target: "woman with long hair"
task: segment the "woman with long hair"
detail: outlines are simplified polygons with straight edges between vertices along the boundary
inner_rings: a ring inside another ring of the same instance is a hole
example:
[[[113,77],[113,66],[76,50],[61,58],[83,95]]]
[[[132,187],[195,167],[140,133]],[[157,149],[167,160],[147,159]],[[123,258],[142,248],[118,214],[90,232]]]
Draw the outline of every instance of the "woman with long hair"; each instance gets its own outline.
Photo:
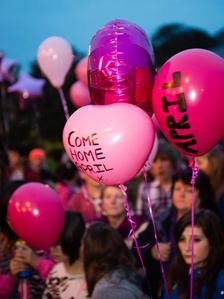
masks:
[[[194,299],[218,299],[224,298],[224,233],[221,221],[215,213],[209,210],[199,209],[194,216],[194,268],[193,272],[194,282]],[[188,212],[177,222],[174,230],[175,240],[177,244],[177,254],[170,267],[168,274],[168,287],[170,295],[170,299],[184,299],[189,298],[190,282],[190,273],[192,258],[192,241],[191,212]],[[167,298],[164,291],[163,299]]]
[[[143,299],[150,298],[144,294],[141,288],[141,277],[136,271],[133,257],[118,231],[117,231],[109,225],[101,222],[96,222],[89,226],[84,236],[83,243],[83,253],[84,267],[87,284],[88,294],[92,299],[108,299],[112,298],[121,299],[125,298],[134,299]]]

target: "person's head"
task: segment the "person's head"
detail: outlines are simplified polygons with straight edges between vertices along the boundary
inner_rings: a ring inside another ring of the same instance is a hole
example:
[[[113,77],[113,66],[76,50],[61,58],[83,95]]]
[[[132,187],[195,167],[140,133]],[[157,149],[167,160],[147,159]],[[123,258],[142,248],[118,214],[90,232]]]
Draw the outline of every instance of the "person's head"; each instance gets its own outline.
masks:
[[[224,232],[222,223],[216,214],[212,211],[204,209],[199,209],[195,211],[194,218],[194,267],[197,268],[197,267],[201,268],[197,283],[195,285],[196,289],[195,290],[199,297],[203,284],[206,282],[208,286],[206,298],[211,298],[214,290],[214,284],[217,274],[224,264]],[[191,264],[192,247],[191,246],[192,233],[191,228],[192,225],[191,212],[188,212],[176,223],[174,231],[175,240],[177,245],[177,254],[173,261],[168,274],[168,287],[172,289],[178,285],[179,288],[180,298],[186,298],[189,291],[189,271]]]
[[[46,155],[44,150],[40,148],[33,148],[29,153],[28,157],[29,163],[32,169],[37,170],[41,169],[46,158]]]
[[[90,225],[87,229],[83,239],[83,253],[84,267],[89,295],[91,296],[94,287],[97,282],[106,274],[107,274],[116,269],[122,269],[127,276],[127,278],[129,273],[135,269],[133,257],[130,251],[124,242],[119,232],[114,229],[109,225],[101,222],[97,222]]]
[[[223,147],[219,146],[216,146],[215,148],[206,154],[197,158],[198,167],[207,174],[210,178],[214,190],[218,188],[222,185],[224,184],[223,182],[224,174],[224,151]]]
[[[23,156],[22,149],[21,149],[18,147],[10,147],[7,149],[7,153],[8,163],[10,167],[15,168],[21,166],[23,162]]]
[[[187,168],[179,173],[174,178],[172,194],[172,203],[175,208],[178,212],[185,213],[191,209],[192,201],[192,183],[191,185],[192,172],[191,168]],[[207,175],[200,171],[197,178],[196,177],[194,199],[195,203],[195,208],[205,208],[213,210],[214,209],[215,201],[214,193]]]
[[[150,171],[153,177],[154,178],[160,181],[163,181],[172,180],[172,176],[174,175],[176,168],[176,161],[177,159],[175,155],[174,151],[168,143],[162,140],[159,143],[158,150],[154,160],[153,159],[151,169]]]
[[[102,210],[105,216],[109,217],[119,217],[125,215],[124,200],[124,195],[118,186],[106,186],[103,188],[102,195]]]
[[[79,212],[66,211],[65,214],[65,219],[64,228],[61,234],[58,244],[54,247],[52,249],[52,254],[55,260],[58,262],[60,261],[67,262],[71,265],[72,264],[77,260],[79,259],[80,255],[80,250],[82,238],[84,234],[85,230],[85,224],[82,216]]]
[[[200,267],[205,266],[212,263],[218,259],[222,253],[224,255],[224,234],[223,227],[221,221],[216,214],[212,211],[204,209],[199,209],[195,211],[194,220],[194,262],[195,266]],[[190,266],[191,262],[192,248],[191,249],[192,231],[191,232],[192,226],[191,211],[182,216],[176,224],[174,232],[175,238],[178,248],[179,253],[186,264]]]
[[[4,252],[5,253],[12,247],[18,238],[18,237],[11,228],[7,220],[7,216],[8,204],[11,197],[14,192],[15,191],[27,181],[18,180],[20,181],[11,181],[7,183],[1,191],[0,198],[0,233],[2,242],[0,243],[4,244],[3,248],[1,245],[0,251]],[[4,243],[3,241],[4,238]]]

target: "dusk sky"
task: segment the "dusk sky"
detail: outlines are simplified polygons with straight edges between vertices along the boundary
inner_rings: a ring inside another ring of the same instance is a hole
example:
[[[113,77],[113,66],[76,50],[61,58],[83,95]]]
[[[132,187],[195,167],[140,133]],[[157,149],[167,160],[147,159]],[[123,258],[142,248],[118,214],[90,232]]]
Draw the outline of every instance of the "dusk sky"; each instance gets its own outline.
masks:
[[[14,59],[22,66],[22,70],[29,70],[30,63],[35,60],[39,44],[48,37],[57,35],[63,37],[78,50],[86,54],[93,34],[101,27],[110,21],[116,19],[124,19],[137,24],[143,28],[149,37],[158,29],[163,25],[176,22],[196,27],[207,31],[208,33],[213,34],[224,28],[224,0],[190,0],[186,1],[176,0],[94,0],[40,0],[36,1],[24,0],[1,0],[0,37],[0,50],[2,50],[7,58]]]

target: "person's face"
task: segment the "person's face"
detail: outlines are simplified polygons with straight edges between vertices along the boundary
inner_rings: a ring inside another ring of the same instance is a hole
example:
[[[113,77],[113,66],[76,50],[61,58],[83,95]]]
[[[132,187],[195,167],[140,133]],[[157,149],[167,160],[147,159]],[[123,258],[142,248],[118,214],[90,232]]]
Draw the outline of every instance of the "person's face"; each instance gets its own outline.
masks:
[[[173,168],[172,163],[169,159],[164,157],[165,158],[158,157],[157,159],[152,162],[152,164],[151,171],[154,177],[160,181],[163,180],[171,180],[173,173]]]
[[[194,266],[196,267],[200,267],[203,265],[209,254],[210,246],[209,247],[209,242],[203,231],[200,227],[195,226],[194,229]],[[182,256],[184,260],[187,265],[191,265],[192,255],[192,230],[191,226],[187,226],[184,230],[178,242],[178,247]]]
[[[103,199],[102,208],[104,212],[107,216],[117,216],[121,215],[125,213],[124,202],[124,196],[120,189],[116,187],[111,187],[113,186],[109,187],[106,187],[104,191]]]
[[[9,150],[8,153],[8,157],[9,163],[11,167],[15,167],[19,165],[20,165],[20,164],[22,160],[21,156],[20,155],[17,151]]]
[[[203,156],[197,157],[197,162],[199,169],[205,173],[205,174],[209,175],[210,170],[209,169],[209,161],[207,156],[205,155]]]
[[[182,211],[186,212],[190,210],[192,205],[192,186],[181,181],[176,181],[174,185],[174,187],[172,197],[172,202],[177,211]],[[199,194],[198,190],[195,190],[194,199],[195,204],[195,208],[199,208],[200,204]]]

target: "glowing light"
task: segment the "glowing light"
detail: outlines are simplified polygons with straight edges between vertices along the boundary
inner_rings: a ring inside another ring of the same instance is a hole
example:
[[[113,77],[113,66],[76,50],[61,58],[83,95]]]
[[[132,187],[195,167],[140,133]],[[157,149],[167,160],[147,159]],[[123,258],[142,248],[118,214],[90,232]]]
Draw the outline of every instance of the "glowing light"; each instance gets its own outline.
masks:
[[[189,98],[193,101],[196,99],[197,95],[196,91],[194,90],[193,90],[189,92]]]
[[[38,209],[34,209],[33,212],[34,215],[37,216],[39,215],[39,213]]]
[[[187,83],[189,82],[189,78],[188,77],[183,80]]]

